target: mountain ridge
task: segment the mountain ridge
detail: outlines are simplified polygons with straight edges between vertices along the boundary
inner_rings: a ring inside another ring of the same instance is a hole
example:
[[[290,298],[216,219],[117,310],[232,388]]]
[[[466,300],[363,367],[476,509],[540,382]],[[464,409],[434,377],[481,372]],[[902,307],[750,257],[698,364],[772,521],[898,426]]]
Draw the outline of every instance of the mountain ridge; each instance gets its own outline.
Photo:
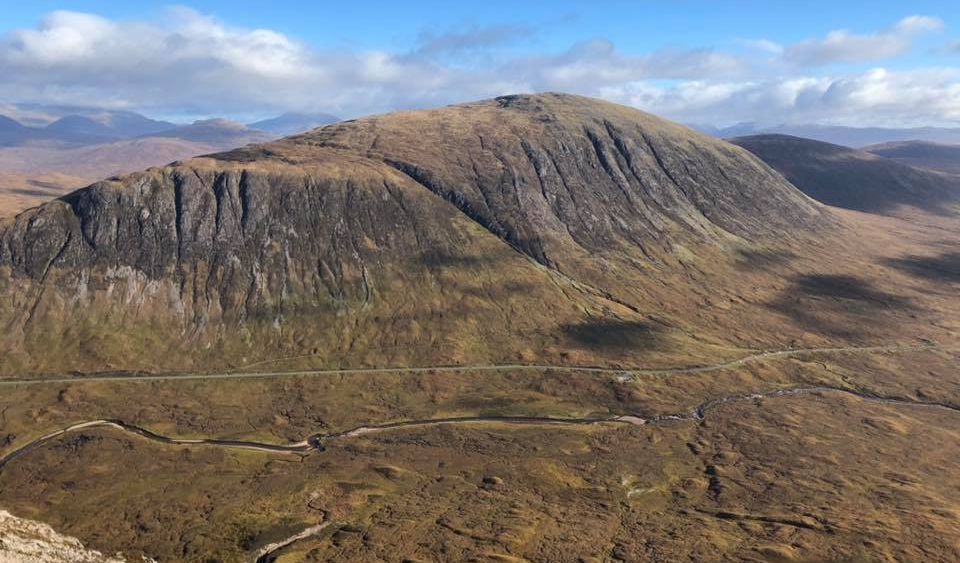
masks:
[[[94,117],[70,114],[40,129],[27,127],[14,120],[0,121],[0,215],[10,215],[101,179],[196,156],[230,149],[250,143],[272,140],[273,136],[227,120],[205,120],[186,126],[176,126],[148,119],[135,113]],[[100,121],[112,116],[116,123],[109,125]],[[128,134],[142,135],[128,138]]]
[[[237,121],[219,118],[194,121],[192,124],[177,126],[166,130],[145,135],[139,138],[157,137],[162,138],[177,138],[187,141],[219,146],[241,146],[252,143],[262,143],[275,139],[272,135],[262,131],[252,129]]]
[[[729,248],[768,242],[788,244],[816,236],[837,222],[826,209],[805,196],[747,151],[629,108],[573,95],[510,96],[435,110],[399,113],[339,123],[291,138],[203,157],[102,182],[0,223],[0,288],[9,298],[0,319],[22,335],[8,353],[25,369],[54,371],[91,364],[141,369],[148,364],[170,370],[326,349],[331,358],[379,358],[383,348],[420,350],[440,363],[561,354],[570,339],[594,342],[601,333],[623,342],[654,344],[663,328],[675,325],[659,308],[680,298],[695,271],[714,261],[729,269],[737,258]],[[83,302],[82,314],[67,328],[58,320]],[[606,345],[613,355],[641,349]],[[79,347],[78,341],[99,342],[95,352]],[[199,351],[189,356],[173,352],[183,345]],[[112,294],[126,295],[119,309]],[[670,338],[690,339],[672,328]],[[398,329],[384,332],[384,321]]]
[[[942,127],[910,127],[904,128],[882,127],[858,127],[837,125],[805,124],[760,125],[753,123],[740,123],[727,127],[719,127],[691,124],[693,128],[715,137],[727,139],[746,136],[770,134],[779,134],[800,137],[839,145],[851,148],[861,148],[877,144],[915,140],[920,140],[942,144],[960,144],[960,128]]]
[[[960,146],[944,144],[918,140],[909,140],[868,146],[861,149],[866,152],[897,161],[910,166],[929,169],[952,174],[960,174]]]
[[[815,199],[827,204],[850,209],[878,213],[892,213],[904,205],[936,211],[960,201],[960,177],[912,167],[888,158],[838,145],[789,135],[768,134],[734,138],[729,141],[749,150],[781,173],[796,186]]]

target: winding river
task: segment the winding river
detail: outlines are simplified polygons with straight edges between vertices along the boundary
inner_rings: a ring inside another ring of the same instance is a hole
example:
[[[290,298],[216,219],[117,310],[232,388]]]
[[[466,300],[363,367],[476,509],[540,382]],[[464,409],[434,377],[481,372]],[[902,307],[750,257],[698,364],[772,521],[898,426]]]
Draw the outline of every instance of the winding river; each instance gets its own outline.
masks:
[[[403,429],[444,425],[504,424],[509,425],[566,425],[626,424],[638,426],[688,422],[701,423],[711,410],[730,403],[798,396],[834,393],[855,397],[861,400],[900,406],[943,409],[960,414],[960,408],[951,404],[886,397],[862,391],[823,386],[771,390],[760,393],[731,395],[707,400],[690,410],[677,413],[645,417],[632,414],[622,414],[599,417],[573,418],[534,416],[467,416],[411,420],[360,426],[331,434],[315,433],[299,442],[283,444],[215,438],[195,439],[169,437],[118,419],[98,419],[77,423],[32,440],[0,458],[0,472],[20,458],[65,435],[100,428],[115,429],[160,444],[191,447],[214,447],[257,451],[265,453],[304,456],[325,450],[325,445],[332,442]],[[703,373],[723,370],[766,359],[797,357],[808,354],[867,353],[932,350],[955,351],[959,348],[932,344],[911,345],[898,344],[882,346],[841,347],[778,350],[762,352],[718,364],[659,369],[639,368],[608,368],[541,365],[492,365],[403,368],[336,369],[287,372],[235,372],[215,374],[161,375],[131,376],[123,374],[85,377],[0,380],[0,386],[10,386],[97,381],[130,381],[220,379],[359,374],[536,370],[550,370],[607,374],[635,380],[643,376],[666,376],[685,373]],[[324,516],[324,520],[280,541],[265,546],[258,551],[254,559],[256,563],[266,563],[292,544],[321,534],[334,524]]]
[[[202,439],[189,439],[169,437],[117,419],[100,419],[81,422],[50,433],[33,440],[0,458],[0,473],[12,462],[62,436],[95,428],[110,428],[133,434],[142,438],[165,445],[215,447],[250,450],[271,453],[301,455],[324,451],[325,445],[331,442],[402,429],[446,425],[504,424],[509,425],[562,425],[569,426],[605,424],[651,425],[687,421],[699,422],[704,420],[710,410],[729,403],[796,396],[834,393],[855,397],[865,401],[894,405],[923,408],[936,408],[960,413],[960,407],[946,403],[918,401],[878,395],[835,387],[817,386],[773,390],[760,393],[731,395],[708,400],[688,411],[645,418],[635,414],[620,414],[601,417],[573,418],[537,416],[471,416],[421,419],[360,426],[331,434],[316,433],[297,443],[279,444],[251,441],[212,438]]]

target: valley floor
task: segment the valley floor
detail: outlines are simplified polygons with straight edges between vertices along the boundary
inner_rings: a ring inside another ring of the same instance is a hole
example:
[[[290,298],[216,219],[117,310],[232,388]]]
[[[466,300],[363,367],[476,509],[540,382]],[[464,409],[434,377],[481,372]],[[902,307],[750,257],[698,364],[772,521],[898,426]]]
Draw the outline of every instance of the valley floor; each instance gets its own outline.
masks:
[[[673,365],[621,361],[598,367],[527,364],[318,369],[309,358],[296,358],[225,373],[58,376],[0,381],[0,506],[19,517],[44,523],[102,553],[120,552],[128,562],[147,557],[160,561],[678,561],[955,561],[960,559],[960,396],[957,246],[959,228],[953,217],[885,218],[837,210],[874,242],[846,268],[835,258],[818,271],[790,273],[777,301],[770,312],[811,332],[794,346],[760,350],[731,344],[711,362],[699,356]],[[738,305],[709,314],[738,315]],[[12,548],[2,540],[0,561]]]
[[[519,560],[636,559],[846,558],[951,560],[959,556],[952,541],[960,498],[951,497],[952,463],[960,443],[960,413],[949,399],[956,387],[936,377],[918,378],[909,392],[892,383],[910,368],[941,375],[960,359],[956,351],[930,349],[806,354],[803,358],[775,357],[716,371],[626,378],[621,374],[517,371],[246,378],[225,383],[217,380],[97,381],[12,387],[2,403],[7,450],[0,467],[3,504],[21,515],[40,518],[96,547],[165,560],[253,561],[271,543],[295,560],[374,559],[403,552],[412,560],[513,557]],[[86,416],[110,417],[111,421],[76,426],[31,444],[29,437]],[[289,545],[281,541],[315,529]],[[216,444],[191,442],[216,436]],[[287,443],[290,451],[268,450]]]

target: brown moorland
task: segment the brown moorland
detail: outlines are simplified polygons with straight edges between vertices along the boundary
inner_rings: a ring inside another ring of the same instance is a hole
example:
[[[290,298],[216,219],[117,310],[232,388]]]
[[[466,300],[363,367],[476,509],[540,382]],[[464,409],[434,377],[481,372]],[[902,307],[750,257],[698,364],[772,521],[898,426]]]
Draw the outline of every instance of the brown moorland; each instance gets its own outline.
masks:
[[[742,348],[783,347],[811,332],[770,315],[770,305],[751,293],[777,282],[750,261],[801,261],[842,238],[845,225],[747,152],[635,110],[583,98],[545,95],[507,98],[432,111],[395,114],[333,125],[309,134],[99,183],[0,223],[0,318],[10,333],[2,342],[6,374],[226,369],[279,358],[315,355],[325,366],[422,365],[532,361],[608,364],[661,358],[666,361],[734,355]],[[761,323],[746,334],[734,323]],[[733,317],[724,311],[749,309]]]
[[[0,320],[5,326],[0,404],[0,505],[21,517],[39,520],[99,551],[169,561],[491,560],[496,561],[823,561],[957,560],[959,499],[953,461],[960,452],[960,303],[956,300],[959,220],[949,204],[932,214],[917,206],[891,216],[827,207],[809,199],[750,153],[637,111],[583,98],[552,95],[524,96],[346,122],[283,140],[103,182],[0,224]]]
[[[261,138],[228,137],[209,143],[166,137],[146,137],[78,147],[66,147],[42,144],[12,147],[0,147],[0,217],[10,217],[22,211],[60,197],[99,180],[230,148]]]

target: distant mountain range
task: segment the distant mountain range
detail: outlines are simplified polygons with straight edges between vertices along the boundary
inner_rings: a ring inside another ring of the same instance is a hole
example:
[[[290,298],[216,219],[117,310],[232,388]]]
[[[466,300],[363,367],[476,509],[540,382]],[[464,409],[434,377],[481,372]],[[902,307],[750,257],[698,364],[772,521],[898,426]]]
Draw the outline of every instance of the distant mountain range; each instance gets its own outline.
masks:
[[[192,157],[270,141],[278,137],[305,131],[338,121],[336,117],[324,114],[287,114],[247,125],[226,119],[209,119],[183,125],[151,119],[135,112],[70,107],[28,106],[0,106],[0,215],[12,214],[104,178]],[[19,118],[1,115],[5,109]]]
[[[954,174],[960,174],[960,146],[934,143],[923,141],[904,141],[887,143],[865,147],[863,150],[872,154],[899,162],[907,165]]]
[[[115,125],[110,123],[78,115],[70,115],[59,119],[43,127],[26,126],[9,117],[0,116],[0,147],[14,147],[41,146],[64,149],[90,145],[96,145],[137,138],[154,137],[177,138],[189,142],[212,143],[228,148],[232,148],[253,142],[263,142],[276,138],[272,134],[252,129],[242,124],[220,119],[201,121],[181,126],[171,123],[155,121],[145,118],[139,123],[128,122]]]
[[[911,166],[897,160],[869,152],[814,140],[779,134],[767,134],[734,138],[729,141],[750,151],[811,197],[829,205],[873,213],[894,214],[904,205],[932,211],[940,211],[960,201],[960,176]]]
[[[224,119],[210,119],[197,121],[191,124],[172,128],[149,135],[150,137],[173,138],[182,140],[232,148],[249,144],[267,142],[277,137],[269,133],[251,128],[238,122]]]
[[[805,138],[853,148],[861,148],[877,144],[908,141],[923,141],[932,143],[960,145],[960,128],[919,127],[915,128],[892,128],[870,127],[865,128],[808,124],[768,126],[762,126],[751,123],[741,123],[729,127],[719,128],[707,125],[689,125],[694,129],[718,138],[730,138],[766,134],[779,134]]]
[[[8,110],[16,115],[4,115],[0,107],[0,147],[16,147],[34,145],[70,147],[108,143],[120,140],[147,137],[177,138],[185,141],[210,144],[231,148],[250,143],[265,142],[281,136],[302,132],[338,121],[337,117],[326,114],[291,113],[245,125],[238,122],[222,119],[199,120],[189,125],[151,119],[136,112],[67,107],[26,106],[33,111],[18,119],[18,114],[24,113],[15,106],[7,106]]]
[[[327,114],[286,113],[282,115],[274,118],[263,120],[248,124],[250,128],[274,134],[280,136],[285,136],[303,132],[322,126],[340,121],[340,118]]]

